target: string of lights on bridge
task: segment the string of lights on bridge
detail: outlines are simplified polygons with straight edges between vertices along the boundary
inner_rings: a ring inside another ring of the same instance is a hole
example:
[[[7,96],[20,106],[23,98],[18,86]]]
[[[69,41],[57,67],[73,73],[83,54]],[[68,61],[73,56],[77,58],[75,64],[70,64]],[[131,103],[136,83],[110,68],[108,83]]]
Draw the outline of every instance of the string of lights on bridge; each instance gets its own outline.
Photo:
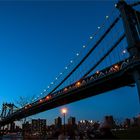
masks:
[[[56,77],[54,81],[53,81],[48,85],[46,89],[43,90],[43,92],[41,92],[38,96],[33,99],[32,98],[32,102],[36,101],[37,100],[45,94],[56,82],[56,80],[57,82],[59,78],[68,70],[71,65],[73,65],[76,60],[77,58],[78,60],[78,58],[81,54],[84,49],[88,47],[88,46],[94,38],[98,33],[105,25],[106,22],[111,16],[114,12],[115,8],[114,10],[114,7],[110,14],[105,16],[105,19],[101,25],[97,27],[97,30],[90,36],[88,40],[85,44],[86,45],[83,45],[81,50],[78,52],[77,52],[75,57],[68,62],[70,63],[66,66],[65,67],[63,71],[59,73],[57,77]],[[126,49],[125,51],[124,49],[122,53],[126,53]],[[25,106],[30,104],[29,101]],[[115,7],[117,7],[117,4],[115,4]]]
[[[25,109],[27,109],[33,106],[38,104],[39,102],[39,104],[49,100],[52,98],[56,97],[59,94],[67,93],[69,91],[85,85],[89,83],[94,80],[94,81],[104,77],[104,76],[112,74],[115,72],[117,72],[123,69],[124,68],[126,68],[130,63],[132,61],[136,58],[135,57],[131,58],[125,59],[125,61],[123,61],[114,65],[106,70],[100,71],[96,71],[96,73],[92,75],[91,76],[81,80],[71,85],[68,85],[70,86],[64,88],[59,91],[56,92],[51,95],[47,95],[46,97],[39,100],[39,101],[32,103],[34,104],[29,104],[25,106]]]

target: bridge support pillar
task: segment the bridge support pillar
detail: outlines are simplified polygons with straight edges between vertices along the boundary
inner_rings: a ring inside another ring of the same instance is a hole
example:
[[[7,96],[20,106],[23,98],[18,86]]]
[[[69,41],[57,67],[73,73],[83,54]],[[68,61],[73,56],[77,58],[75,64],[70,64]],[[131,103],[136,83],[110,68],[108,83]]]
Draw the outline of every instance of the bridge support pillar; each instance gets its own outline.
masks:
[[[140,102],[140,71],[136,70],[133,72],[133,76],[137,86],[138,93],[139,99],[139,104]]]
[[[13,120],[10,124],[10,132],[13,132],[14,130],[14,124]]]
[[[124,1],[122,0],[120,0],[117,5],[118,10],[119,9],[122,19],[124,27],[124,31],[126,36],[128,46],[127,49],[130,55],[131,58],[136,57],[140,59],[140,12],[139,12],[134,9]],[[140,104],[140,70],[139,70],[135,68],[133,72],[132,73],[134,79],[136,83],[138,90],[139,102]]]

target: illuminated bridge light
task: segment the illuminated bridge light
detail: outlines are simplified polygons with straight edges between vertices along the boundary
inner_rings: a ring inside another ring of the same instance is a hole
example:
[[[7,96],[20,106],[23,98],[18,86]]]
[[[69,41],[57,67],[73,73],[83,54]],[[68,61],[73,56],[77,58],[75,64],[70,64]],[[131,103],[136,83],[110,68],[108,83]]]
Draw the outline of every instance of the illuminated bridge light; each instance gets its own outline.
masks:
[[[124,49],[122,53],[124,54],[128,51],[125,50]]]
[[[75,54],[78,56],[79,56],[79,53]]]
[[[85,44],[84,46],[83,44],[83,48],[86,48]]]
[[[78,88],[81,84],[81,82],[77,82],[76,85]]]
[[[46,96],[46,100],[49,100],[50,98],[50,96]]]
[[[106,16],[106,19],[110,18],[108,17],[110,16]]]
[[[43,102],[42,98],[41,100],[40,98],[39,103]]]
[[[90,39],[93,39],[92,35],[91,37],[90,35]]]
[[[96,70],[96,74],[99,74],[101,72],[97,71]]]
[[[69,89],[65,88],[64,91],[65,92]]]
[[[118,70],[119,70],[119,66],[117,65],[115,65],[114,68]]]

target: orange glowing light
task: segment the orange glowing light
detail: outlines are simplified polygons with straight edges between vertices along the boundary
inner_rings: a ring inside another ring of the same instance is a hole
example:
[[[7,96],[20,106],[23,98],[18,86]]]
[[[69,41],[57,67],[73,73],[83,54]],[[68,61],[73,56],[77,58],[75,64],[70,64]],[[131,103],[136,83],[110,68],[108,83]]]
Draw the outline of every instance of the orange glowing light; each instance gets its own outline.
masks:
[[[64,91],[67,91],[69,89],[65,88]]]
[[[49,100],[50,98],[50,96],[47,96],[46,99]]]
[[[41,98],[39,101],[40,103],[44,101],[42,100]]]
[[[77,86],[79,87],[81,84],[80,82],[77,82],[76,85]]]
[[[99,71],[96,71],[96,74],[99,74]]]
[[[119,66],[117,65],[113,66],[117,69],[119,69]]]

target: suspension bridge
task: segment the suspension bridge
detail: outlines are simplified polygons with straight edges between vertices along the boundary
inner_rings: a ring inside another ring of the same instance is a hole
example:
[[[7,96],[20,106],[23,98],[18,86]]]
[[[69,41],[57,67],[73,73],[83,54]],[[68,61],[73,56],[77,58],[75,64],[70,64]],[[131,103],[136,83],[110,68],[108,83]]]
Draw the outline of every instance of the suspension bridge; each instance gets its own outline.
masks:
[[[3,126],[17,120],[45,111],[55,108],[59,106],[77,101],[86,98],[110,91],[119,88],[126,86],[132,86],[137,85],[138,93],[140,98],[140,12],[136,8],[140,3],[139,1],[130,5],[123,1],[119,1],[116,5],[115,11],[119,13],[111,20],[113,21],[108,22],[110,16],[106,16],[107,21],[103,22],[103,24],[97,29],[102,29],[102,33],[95,32],[94,36],[90,36],[90,41],[86,42],[92,47],[86,49],[86,45],[83,46],[84,51],[77,53],[77,57],[70,61],[70,63],[66,68],[62,77],[62,72],[55,80],[47,89],[42,92],[40,97],[34,99],[29,103],[22,107],[14,110],[15,105],[11,104],[3,104],[3,109],[1,115],[0,126]],[[98,34],[100,35],[93,44],[91,40]],[[8,112],[4,111],[8,108],[9,110]]]

